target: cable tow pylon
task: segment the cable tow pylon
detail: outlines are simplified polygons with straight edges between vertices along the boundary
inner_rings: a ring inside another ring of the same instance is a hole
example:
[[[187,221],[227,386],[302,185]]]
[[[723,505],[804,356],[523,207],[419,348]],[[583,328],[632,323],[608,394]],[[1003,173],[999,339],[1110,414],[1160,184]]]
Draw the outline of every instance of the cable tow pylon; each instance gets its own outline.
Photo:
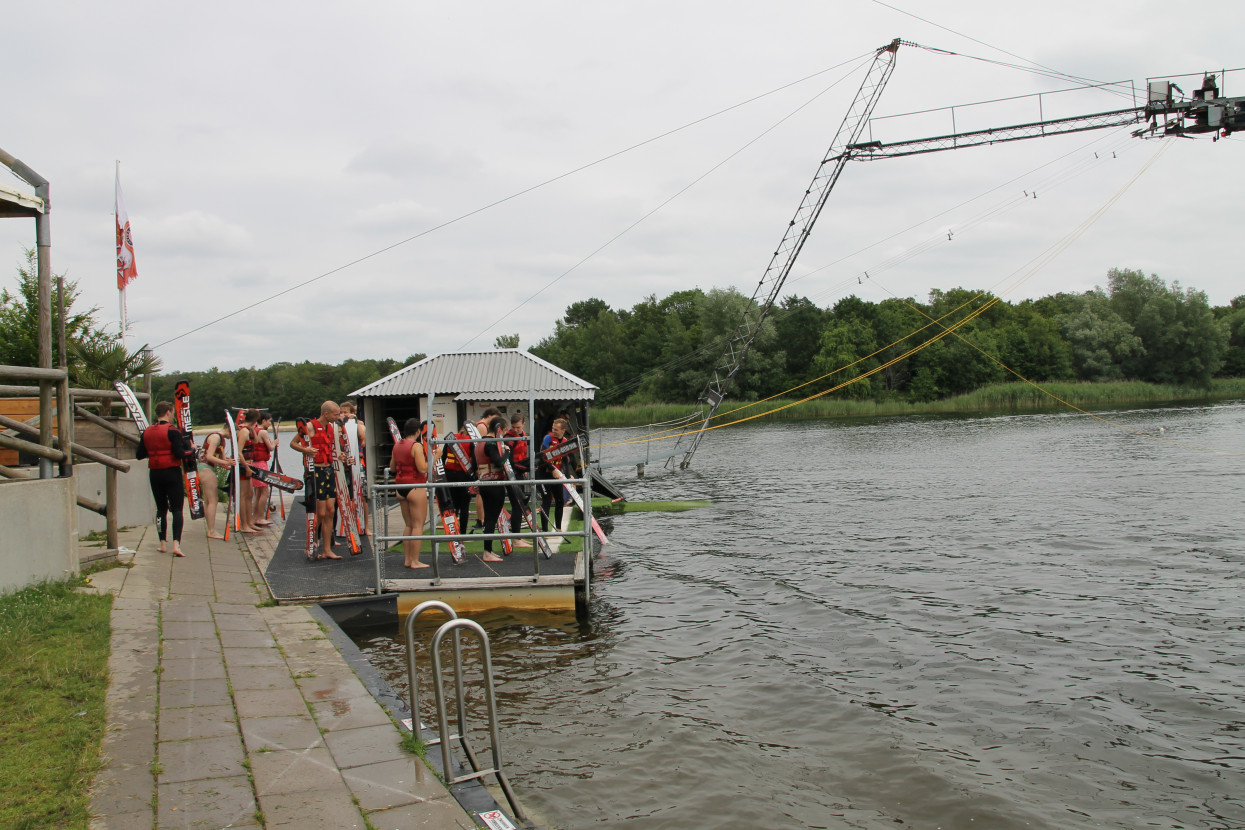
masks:
[[[666,462],[667,469],[678,455],[677,450],[687,435],[692,436],[679,464],[680,469],[686,469],[709,424],[742,366],[756,335],[769,313],[829,196],[850,157],[847,148],[857,142],[877,103],[893,71],[897,50],[903,41],[897,39],[878,49],[867,74],[803,198],[780,243],[756,288],[740,323],[731,335],[700,400],[708,406],[699,428],[680,437],[675,453]]]

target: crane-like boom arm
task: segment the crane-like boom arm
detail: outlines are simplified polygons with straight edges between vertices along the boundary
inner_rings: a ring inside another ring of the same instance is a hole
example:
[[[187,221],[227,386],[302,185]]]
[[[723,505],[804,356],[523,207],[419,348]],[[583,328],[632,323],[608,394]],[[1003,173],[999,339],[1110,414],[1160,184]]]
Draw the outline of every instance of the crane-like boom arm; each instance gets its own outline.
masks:
[[[738,327],[734,330],[699,401],[707,407],[697,428],[681,435],[675,451],[667,461],[668,467],[686,438],[692,436],[679,464],[680,469],[687,468],[698,445],[744,361],[756,335],[765,320],[842,171],[849,161],[889,158],[1138,124],[1149,124],[1132,132],[1135,137],[1165,137],[1212,133],[1226,135],[1245,128],[1245,97],[1220,97],[1215,74],[1205,75],[1202,87],[1186,99],[1176,100],[1173,91],[1182,91],[1169,81],[1149,81],[1147,105],[1140,107],[890,143],[858,141],[893,70],[896,52],[903,41],[897,39],[878,49],[869,71],[802,201],[758,285]]]
[[[865,78],[802,200],[771,260],[757,286],[740,323],[731,335],[700,399],[708,407],[695,433],[687,432],[679,440],[680,446],[688,435],[692,435],[679,467],[687,467],[707,427],[741,368],[757,332],[769,313],[781,289],[844,167],[851,157],[849,149],[858,139],[872,113],[893,71],[896,53],[902,42],[898,39],[878,49]]]
[[[1145,106],[1106,112],[888,143],[874,141],[851,144],[845,152],[852,160],[871,160],[897,157],[1086,131],[1149,123],[1133,132],[1134,137],[1170,137],[1217,132],[1226,136],[1236,130],[1245,129],[1245,97],[1220,97],[1215,75],[1208,73],[1201,88],[1186,100],[1175,100],[1173,93],[1174,85],[1165,81],[1151,81],[1149,85],[1149,101]]]

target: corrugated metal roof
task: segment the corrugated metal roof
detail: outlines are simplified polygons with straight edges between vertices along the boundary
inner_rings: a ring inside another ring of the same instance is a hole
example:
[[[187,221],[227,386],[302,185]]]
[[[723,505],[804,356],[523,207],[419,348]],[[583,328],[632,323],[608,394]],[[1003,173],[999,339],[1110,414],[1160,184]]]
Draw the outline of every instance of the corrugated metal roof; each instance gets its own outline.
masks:
[[[424,359],[351,393],[351,397],[389,397],[456,394],[461,400],[527,400],[530,391],[534,391],[536,400],[592,400],[597,387],[523,350],[516,348],[475,352],[446,353]]]

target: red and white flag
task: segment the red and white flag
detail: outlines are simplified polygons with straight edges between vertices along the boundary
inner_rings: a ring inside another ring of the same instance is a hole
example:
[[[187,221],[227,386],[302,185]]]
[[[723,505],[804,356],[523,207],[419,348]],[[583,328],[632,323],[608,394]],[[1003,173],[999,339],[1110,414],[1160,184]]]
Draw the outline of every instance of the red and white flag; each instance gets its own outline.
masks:
[[[117,279],[118,289],[124,291],[127,284],[138,277],[130,225],[120,185],[118,168],[116,179],[115,199],[116,211],[116,237]]]

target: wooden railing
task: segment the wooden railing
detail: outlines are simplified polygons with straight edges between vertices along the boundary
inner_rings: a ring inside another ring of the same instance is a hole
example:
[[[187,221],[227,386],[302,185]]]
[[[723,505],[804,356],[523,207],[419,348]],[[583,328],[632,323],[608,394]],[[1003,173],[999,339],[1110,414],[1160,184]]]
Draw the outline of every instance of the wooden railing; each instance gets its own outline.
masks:
[[[75,497],[78,505],[106,517],[106,546],[114,551],[119,545],[117,472],[128,473],[132,467],[125,462],[73,442],[71,410],[136,444],[135,439],[109,422],[90,413],[72,401],[74,397],[97,399],[120,399],[120,395],[112,390],[69,389],[66,370],[10,366],[0,366],[0,378],[39,381],[39,386],[0,386],[0,396],[39,394],[41,403],[38,427],[0,415],[0,426],[38,440],[34,441],[0,433],[0,447],[16,450],[59,465],[61,477],[71,477],[74,456],[97,462],[105,467],[105,504],[79,496]],[[45,411],[52,385],[56,386],[58,435],[52,435],[53,412]],[[16,480],[31,480],[36,477],[0,464],[0,476]],[[45,478],[49,465],[41,464],[39,478]],[[137,397],[146,398],[146,393],[139,393]],[[70,440],[61,440],[67,434]]]

